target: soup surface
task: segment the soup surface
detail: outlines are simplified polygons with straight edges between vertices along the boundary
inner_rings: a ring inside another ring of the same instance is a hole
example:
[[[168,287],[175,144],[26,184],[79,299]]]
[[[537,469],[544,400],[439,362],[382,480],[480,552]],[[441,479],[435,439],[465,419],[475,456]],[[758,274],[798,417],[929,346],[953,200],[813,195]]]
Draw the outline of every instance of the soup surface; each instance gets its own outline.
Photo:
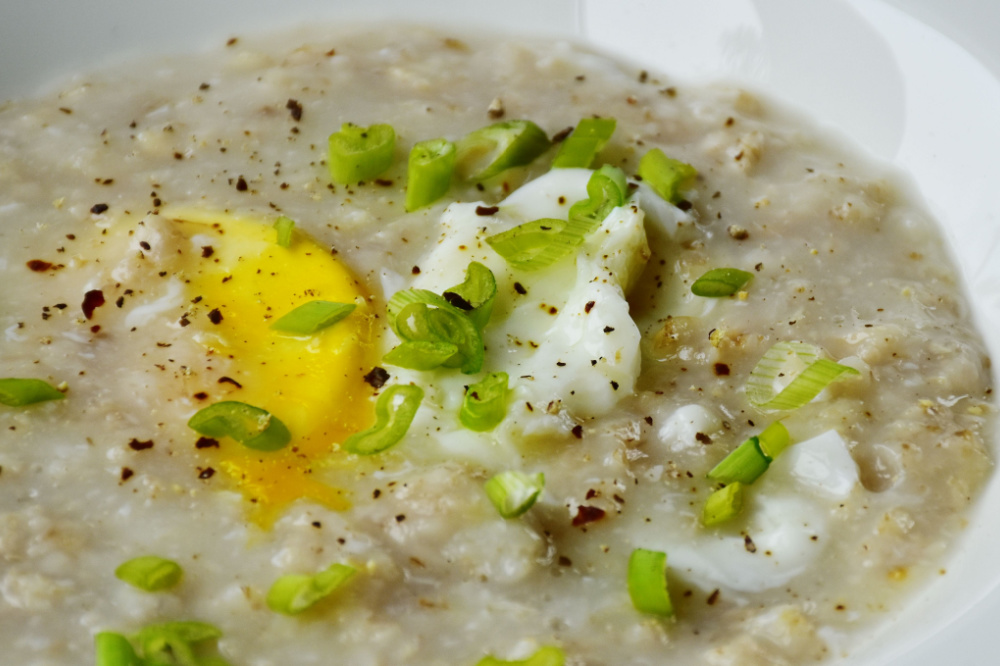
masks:
[[[230,41],[210,52],[81,75],[57,94],[0,106],[0,269],[5,287],[0,316],[2,377],[44,379],[65,399],[0,408],[0,643],[10,664],[78,664],[92,658],[95,633],[115,632],[149,655],[139,632],[164,623],[196,620],[219,630],[160,647],[163,663],[207,663],[216,655],[236,666],[337,663],[449,665],[563,654],[567,664],[799,664],[846,656],[920,586],[947,574],[942,563],[992,465],[986,442],[992,437],[991,369],[939,231],[893,172],[742,90],[681,85],[564,43],[536,43],[407,27],[345,31],[326,28]],[[608,165],[628,176],[624,190],[565,255],[546,265],[521,265],[498,252],[496,236],[537,220],[556,225],[579,216],[575,204],[595,201],[593,170]],[[391,166],[360,182],[331,180],[327,138],[344,124],[392,126],[396,139]],[[482,180],[473,172],[496,156],[460,150],[470,132],[512,120],[531,120],[553,141],[535,158]],[[458,170],[446,194],[427,206],[407,211],[408,156],[415,143],[440,138],[460,143]],[[234,402],[261,410],[260,431],[280,418],[291,440],[277,451],[252,448],[189,419]],[[742,485],[742,509],[706,526],[705,502],[733,483],[709,472],[748,439],[767,471]],[[635,550],[666,554],[671,614],[643,613],[629,592],[629,562]],[[337,564],[353,568],[353,577],[297,614],[277,611],[272,586],[285,575],[312,576]],[[411,367],[443,353],[434,369],[403,368],[391,353],[429,321],[475,329],[470,347],[423,349]],[[572,128],[597,116],[617,123],[588,168],[552,168]],[[377,421],[376,400],[406,385],[423,400],[402,437],[357,438]],[[115,576],[119,564],[150,554],[175,562],[184,575],[166,590],[147,592]],[[317,300],[355,306],[345,318],[316,332],[284,333],[271,325],[295,308]],[[469,429],[462,405],[500,371],[507,374],[499,425]],[[698,171],[665,197],[639,161],[656,149]],[[509,495],[520,515],[505,519],[486,491],[487,481],[510,471],[530,488]],[[471,264],[486,268],[497,286],[492,311],[460,288]],[[811,394],[782,404],[784,386],[828,369]],[[734,269],[715,296],[691,285],[711,269]],[[775,427],[789,434],[789,448],[764,454]],[[388,305],[398,293],[424,294],[410,310]],[[290,241],[278,243],[278,218],[295,221]]]

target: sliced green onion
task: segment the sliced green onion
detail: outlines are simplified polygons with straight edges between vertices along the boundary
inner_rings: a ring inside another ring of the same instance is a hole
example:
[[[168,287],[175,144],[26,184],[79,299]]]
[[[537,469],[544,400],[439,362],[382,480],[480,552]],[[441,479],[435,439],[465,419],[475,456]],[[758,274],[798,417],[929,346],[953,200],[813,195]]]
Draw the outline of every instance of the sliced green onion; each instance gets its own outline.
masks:
[[[589,168],[597,154],[603,148],[614,132],[617,121],[613,118],[585,118],[580,121],[570,136],[563,141],[552,165],[555,168]]]
[[[129,640],[123,635],[112,632],[101,632],[94,635],[96,666],[139,666],[140,662]]]
[[[417,143],[412,149],[409,156],[405,207],[407,211],[412,211],[431,204],[443,196],[450,188],[456,160],[456,145],[444,139],[436,139]]]
[[[274,225],[276,232],[276,242],[280,247],[289,248],[291,244],[293,231],[296,223],[291,219],[281,215],[276,221]]]
[[[238,401],[223,401],[201,409],[189,420],[188,426],[200,434],[213,438],[230,437],[248,448],[264,451],[273,451],[281,449],[290,442],[291,436],[285,424],[265,410]]]
[[[565,662],[565,656],[563,652],[560,648],[552,646],[545,646],[540,649],[533,655],[527,659],[515,661],[501,660],[491,656],[485,657],[478,662],[476,666],[564,666]]]
[[[0,403],[8,406],[19,407],[41,402],[64,399],[65,395],[60,391],[46,382],[41,380],[29,378],[1,378],[0,383]]]
[[[269,608],[276,612],[288,615],[297,614],[309,608],[319,601],[327,597],[339,588],[357,573],[356,569],[347,565],[338,563],[314,575],[287,574],[277,579],[271,587],[267,595],[266,601]]]
[[[419,341],[405,341],[385,354],[383,358],[383,363],[418,371],[427,371],[439,368],[458,353],[458,347],[454,344],[446,342]]]
[[[727,484],[737,482],[750,485],[766,471],[774,458],[790,445],[790,440],[788,432],[784,425],[779,422],[774,422],[759,435],[749,438],[717,464],[708,474],[708,478]],[[768,448],[764,448],[765,441]]]
[[[620,168],[604,165],[592,174],[587,184],[588,199],[576,202],[569,210],[569,222],[571,230],[581,235],[586,235],[596,230],[612,210],[623,205],[627,197],[627,183],[625,175]]]
[[[342,303],[319,300],[313,300],[299,306],[287,313],[271,324],[270,328],[277,331],[303,336],[312,335],[335,324],[348,316],[357,306],[353,303]]]
[[[178,584],[183,574],[183,570],[176,562],[153,555],[134,558],[123,563],[114,572],[117,578],[139,589],[149,592],[155,592],[169,589]]]
[[[742,511],[744,500],[744,485],[739,482],[734,482],[712,493],[707,500],[702,513],[701,521],[704,526],[713,526],[727,521],[737,516]]]
[[[545,132],[534,123],[526,120],[512,120],[497,123],[476,130],[463,137],[457,144],[456,162],[460,177],[464,180],[469,180],[478,182],[486,180],[510,168],[528,164],[548,149],[550,144]]]
[[[468,387],[463,402],[459,415],[460,422],[468,429],[479,432],[492,431],[506,416],[507,401],[509,392],[508,385],[509,377],[506,372],[495,372],[488,374],[480,381]]]
[[[446,290],[441,294],[447,301],[465,313],[481,332],[485,328],[491,315],[497,292],[496,280],[491,270],[480,262],[470,262],[465,274],[464,282]]]
[[[538,473],[533,475],[518,471],[511,470],[498,473],[484,484],[484,489],[488,497],[502,517],[506,519],[516,518],[522,515],[534,505],[544,488],[545,478],[543,473]]]
[[[628,565],[628,590],[634,607],[641,612],[667,617],[673,616],[673,607],[669,596],[666,569],[667,557],[665,553],[643,549],[635,549],[631,554]]]
[[[690,165],[669,157],[660,148],[655,148],[647,152],[641,159],[638,168],[638,175],[661,197],[674,205],[681,200],[680,190],[689,186],[694,180],[697,175],[696,169]]]
[[[152,625],[143,628],[133,638],[139,645],[143,659],[141,663],[153,666],[167,666],[176,664],[178,666],[201,666],[202,661],[196,654],[194,645],[221,638],[222,632],[210,624],[194,621],[179,621]]]
[[[734,268],[719,268],[710,270],[697,279],[691,286],[691,292],[697,296],[708,297],[725,297],[736,293],[752,279],[754,274]]]
[[[375,407],[376,422],[370,429],[351,435],[343,444],[343,449],[350,453],[361,455],[370,455],[382,452],[398,443],[403,437],[410,426],[422,400],[424,393],[422,389],[413,385],[396,385],[387,389],[378,397]]]
[[[858,370],[820,357],[820,350],[811,344],[791,341],[784,341],[775,344],[767,351],[751,372],[745,388],[746,395],[751,404],[763,410],[794,410],[810,402],[828,385],[846,375],[859,375]],[[806,365],[779,393],[775,389],[775,381],[780,377],[790,375],[794,364]]]
[[[390,326],[402,342],[423,342],[452,344],[459,350],[440,365],[451,368],[457,367],[465,374],[473,374],[481,369],[484,357],[484,345],[481,332],[474,321],[461,310],[455,307],[444,297],[424,289],[409,289],[395,293],[387,305]],[[394,356],[398,365],[409,360],[410,364],[402,366],[416,369],[431,369],[429,358],[412,361],[411,355],[420,348],[410,348]],[[437,354],[446,348],[437,344],[426,349]]]
[[[330,135],[329,140],[328,166],[332,181],[343,184],[352,184],[362,181],[373,179],[388,169],[392,164],[395,146],[395,133],[392,127],[386,124],[375,124],[368,127],[362,127],[349,123],[344,123],[339,131]]]

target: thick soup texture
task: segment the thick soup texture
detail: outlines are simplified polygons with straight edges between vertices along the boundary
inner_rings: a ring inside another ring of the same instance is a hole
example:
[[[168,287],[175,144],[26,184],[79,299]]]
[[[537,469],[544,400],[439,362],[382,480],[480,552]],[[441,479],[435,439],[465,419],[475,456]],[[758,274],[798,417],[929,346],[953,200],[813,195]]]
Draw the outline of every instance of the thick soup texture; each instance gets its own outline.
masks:
[[[128,65],[76,78],[52,95],[0,105],[0,331],[0,643],[5,664],[230,664],[234,666],[558,664],[803,664],[846,657],[920,587],[947,575],[944,562],[992,465],[992,371],[939,231],[893,172],[744,90],[686,85],[568,44],[383,27],[235,38],[207,53]],[[435,167],[410,167],[415,144],[440,139],[420,154]],[[378,156],[385,124],[396,137]],[[349,155],[329,153],[336,132]]]

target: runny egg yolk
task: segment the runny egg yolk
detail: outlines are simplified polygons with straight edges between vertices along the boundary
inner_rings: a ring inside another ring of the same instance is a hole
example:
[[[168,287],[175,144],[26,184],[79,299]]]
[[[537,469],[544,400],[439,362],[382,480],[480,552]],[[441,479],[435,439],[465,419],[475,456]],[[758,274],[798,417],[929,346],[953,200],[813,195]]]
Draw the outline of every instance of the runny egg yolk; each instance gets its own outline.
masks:
[[[339,511],[349,506],[343,491],[320,481],[317,472],[338,442],[370,425],[374,418],[370,399],[372,390],[363,377],[375,364],[372,317],[361,285],[331,253],[297,231],[289,248],[277,245],[275,229],[262,221],[226,215],[189,212],[170,215],[201,256],[185,276],[190,301],[197,301],[199,325],[196,339],[218,358],[227,378],[218,387],[232,390],[218,399],[235,400],[264,409],[284,422],[293,436],[290,445],[276,452],[253,451],[227,438],[218,449],[204,449],[214,465],[227,474],[252,504],[251,519],[267,528],[293,500],[307,499]],[[311,336],[293,336],[271,330],[270,324],[296,307],[313,299],[358,304],[353,313],[338,323]]]

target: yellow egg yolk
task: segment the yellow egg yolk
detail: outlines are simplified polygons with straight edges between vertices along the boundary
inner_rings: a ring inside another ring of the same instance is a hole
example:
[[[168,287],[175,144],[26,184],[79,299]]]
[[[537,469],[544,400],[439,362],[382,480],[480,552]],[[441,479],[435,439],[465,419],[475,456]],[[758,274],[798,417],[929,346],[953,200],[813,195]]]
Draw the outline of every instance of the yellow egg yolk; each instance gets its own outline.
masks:
[[[171,213],[182,233],[201,249],[201,256],[185,275],[189,297],[200,309],[197,340],[226,365],[225,386],[233,390],[226,398],[264,409],[285,423],[292,435],[291,443],[281,451],[269,452],[251,450],[227,438],[218,449],[204,449],[214,463],[233,480],[253,506],[249,515],[260,526],[268,527],[293,500],[307,499],[339,511],[349,506],[344,491],[319,481],[317,471],[333,450],[334,444],[369,426],[374,418],[370,400],[372,390],[363,377],[376,363],[372,317],[363,289],[347,268],[328,251],[297,230],[288,249],[277,244],[275,229],[262,221],[225,215],[187,211]],[[358,304],[353,313],[334,325],[309,336],[293,336],[271,330],[270,324],[296,307],[313,299]]]

